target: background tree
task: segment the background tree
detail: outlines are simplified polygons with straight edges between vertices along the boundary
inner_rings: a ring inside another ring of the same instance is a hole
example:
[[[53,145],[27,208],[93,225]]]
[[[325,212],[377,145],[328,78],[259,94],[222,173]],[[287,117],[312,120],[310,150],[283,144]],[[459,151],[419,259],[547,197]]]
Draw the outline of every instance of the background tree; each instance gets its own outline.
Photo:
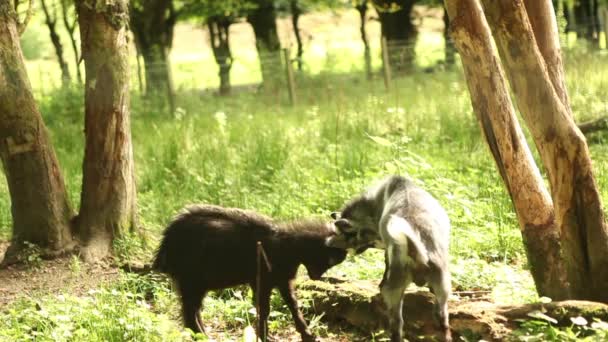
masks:
[[[412,21],[412,9],[417,0],[373,0],[372,2],[378,14],[380,20],[382,37],[386,37],[390,68],[395,72],[411,70],[414,66],[415,60],[415,47],[417,35],[417,30]]]
[[[267,86],[271,85],[281,74],[281,55],[280,51],[281,47],[277,29],[276,20],[277,15],[274,1],[270,0],[254,0],[255,8],[248,11],[247,20],[251,25],[253,29],[256,41],[256,47],[259,58],[263,84]]]
[[[174,28],[177,21],[178,14],[174,6],[173,0],[135,0],[130,2],[130,27],[133,33],[138,49],[142,56],[144,61],[146,88],[146,93],[150,96],[167,100],[172,111],[175,107],[173,83],[171,73],[170,52],[173,40]]]
[[[83,182],[81,196],[81,206],[78,218],[78,231],[83,245],[83,256],[85,260],[93,261],[104,257],[110,252],[113,239],[127,231],[136,228],[136,200],[134,166],[130,131],[129,104],[128,20],[129,21],[127,0],[118,1],[106,0],[97,1],[93,7],[87,0],[79,0],[77,4],[83,57],[86,71],[85,96],[85,153],[83,165]]]
[[[354,8],[358,11],[360,20],[360,27],[359,27],[361,39],[364,47],[364,61],[366,76],[370,80],[372,75],[371,58],[371,50],[367,33],[366,25],[368,8],[369,8],[367,0],[359,0],[354,2]]]
[[[76,73],[78,82],[82,85],[82,77],[80,69],[80,55],[75,36],[75,32],[77,25],[77,18],[74,5],[74,2],[66,0],[60,0],[62,15],[64,26],[68,34],[74,55]]]
[[[58,17],[57,11],[58,3],[54,0],[41,0],[41,5],[45,18],[45,23],[49,31],[50,36],[61,71],[62,75],[62,82],[64,86],[68,86],[71,80],[69,69],[63,55],[63,46],[57,31],[56,25]]]
[[[573,120],[564,87],[563,73],[549,73],[551,69],[562,69],[559,47],[554,12],[551,1],[525,1],[484,1],[485,16],[478,0],[447,0],[446,4],[451,18],[453,35],[462,58],[474,107],[480,118],[494,116],[494,110],[500,110],[510,106],[501,68],[491,44],[493,35],[522,115],[530,130],[546,170],[550,185],[551,201],[545,199],[542,180],[534,176],[534,185],[522,177],[515,178],[521,169],[520,164],[509,157],[526,145],[519,131],[519,125],[514,121],[481,121],[482,129],[492,122],[492,130],[484,129],[485,134],[499,132],[495,136],[521,136],[509,142],[503,139],[493,145],[494,136],[486,137],[511,195],[520,223],[534,277],[540,294],[550,296],[554,299],[572,298],[607,301],[608,275],[608,232],[586,142]],[[553,285],[546,282],[548,275],[555,275]],[[563,276],[558,275],[563,268]]]
[[[241,18],[245,16],[247,10],[253,8],[252,3],[246,0],[232,0],[220,2],[211,0],[194,0],[184,4],[181,10],[181,16],[187,19],[194,18],[202,21],[207,27],[209,34],[210,43],[216,63],[218,64],[220,85],[219,92],[222,96],[230,93],[231,86],[230,79],[230,71],[233,63],[233,59],[230,44],[230,26]]]
[[[62,174],[45,126],[33,97],[21,50],[18,31],[22,31],[19,27],[12,1],[0,0],[0,155],[10,194],[13,223],[11,244],[4,258],[5,264],[15,261],[25,241],[37,244],[45,249],[45,254],[59,254],[72,249],[74,245],[71,233],[70,223],[73,213],[68,200]]]

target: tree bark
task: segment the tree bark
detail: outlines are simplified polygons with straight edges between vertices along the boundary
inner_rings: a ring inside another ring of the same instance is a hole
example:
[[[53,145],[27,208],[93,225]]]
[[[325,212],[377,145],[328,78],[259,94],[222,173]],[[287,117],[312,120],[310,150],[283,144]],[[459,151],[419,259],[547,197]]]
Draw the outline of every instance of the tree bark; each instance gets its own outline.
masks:
[[[368,80],[372,78],[371,53],[368,37],[366,29],[366,17],[368,6],[368,0],[363,0],[355,7],[359,13],[360,21],[360,34],[364,47],[364,61],[366,76]]]
[[[54,47],[58,62],[62,73],[62,85],[65,87],[69,85],[71,79],[69,69],[63,55],[63,47],[59,36],[56,29],[57,15],[56,10],[54,6],[50,10],[46,3],[47,0],[41,0],[42,9],[45,16],[45,22],[49,30],[50,38],[52,43]]]
[[[411,19],[412,10],[416,0],[374,0],[373,3],[378,13],[381,25],[381,33],[387,40],[389,63],[391,70],[398,73],[412,70],[415,62],[415,47],[417,35],[417,30]],[[396,11],[393,6],[397,6]]]
[[[136,200],[134,168],[129,119],[129,74],[128,51],[128,2],[124,0],[120,1],[102,0],[91,6],[84,0],[78,0],[77,5],[82,40],[82,51],[86,69],[85,112],[85,138],[86,142],[83,169],[83,184],[81,196],[81,206],[78,219],[80,236],[83,243],[83,258],[88,261],[99,260],[110,253],[113,239],[127,231],[135,228],[136,212]]]
[[[259,58],[263,84],[265,87],[274,85],[280,77],[282,69],[280,47],[281,49],[276,23],[276,12],[273,1],[267,0],[261,0],[257,2],[258,6],[247,15],[247,20],[251,25],[253,29],[256,41],[256,46]]]
[[[551,198],[543,183],[542,177],[535,163],[518,122],[498,57],[492,47],[491,34],[478,1],[474,0],[445,1],[450,18],[452,35],[462,60],[473,107],[500,174],[511,197],[519,223],[531,270],[539,294],[556,299],[562,299],[567,297],[564,268],[560,258],[559,239]]]
[[[74,18],[71,23],[68,12],[68,7],[74,6],[73,1],[68,4],[68,0],[60,0],[62,11],[62,15],[64,26],[69,36],[74,56],[76,72],[78,82],[82,85],[82,77],[80,69],[80,56],[76,41],[74,34],[76,28],[77,22],[76,14],[74,12],[73,16]]]
[[[484,5],[497,45],[520,110],[536,143],[547,172],[553,200],[556,220],[561,235],[562,255],[567,271],[567,279],[570,285],[570,298],[595,300],[608,302],[608,229],[605,223],[601,200],[592,169],[592,164],[586,141],[552,83],[547,66],[551,61],[545,61],[535,40],[533,31],[522,0],[514,1],[492,1],[485,0]]]
[[[233,61],[229,43],[229,29],[232,22],[230,18],[226,17],[213,17],[208,19],[207,25],[209,30],[211,44],[215,59],[219,67],[219,72],[220,84],[219,91],[220,95],[227,95],[231,92],[230,73]]]
[[[25,67],[20,45],[16,16],[12,3],[7,0],[0,0],[0,155],[10,194],[13,224],[11,245],[5,256],[4,265],[17,261],[19,252],[25,241],[41,246],[46,254],[58,254],[72,249],[74,245],[70,228],[70,221],[73,215],[68,199],[61,170],[44,124],[34,99]]]
[[[172,0],[142,0],[139,6],[131,5],[130,12],[131,21],[130,25],[133,33],[139,45],[140,51],[144,60],[144,64],[146,85],[146,94],[151,98],[157,98],[164,99],[169,105],[173,113],[175,106],[175,99],[169,54],[172,45],[174,28],[177,18],[173,5]]]

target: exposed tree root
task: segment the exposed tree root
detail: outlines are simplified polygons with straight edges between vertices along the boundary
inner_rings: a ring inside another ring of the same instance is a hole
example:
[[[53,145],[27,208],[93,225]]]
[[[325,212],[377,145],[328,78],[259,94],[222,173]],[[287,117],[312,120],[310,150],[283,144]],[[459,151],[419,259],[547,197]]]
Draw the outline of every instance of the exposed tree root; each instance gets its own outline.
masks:
[[[471,336],[490,341],[501,341],[506,339],[513,329],[517,328],[517,319],[530,319],[530,315],[539,312],[555,319],[558,326],[568,326],[572,324],[570,317],[583,316],[591,323],[593,317],[608,321],[608,305],[599,303],[583,301],[567,301],[529,304],[517,306],[501,306],[485,301],[450,301],[450,322],[453,335],[456,339],[460,336]],[[352,281],[330,278],[324,282],[316,281],[306,281],[300,284],[298,291],[298,298],[312,300],[312,306],[317,315],[324,314],[323,318],[329,323],[349,324],[363,332],[372,332],[382,328],[385,320],[384,307],[376,285],[365,281]],[[406,335],[409,340],[439,340],[440,332],[433,318],[434,297],[430,292],[420,291],[418,292],[406,292],[404,299],[404,314]]]

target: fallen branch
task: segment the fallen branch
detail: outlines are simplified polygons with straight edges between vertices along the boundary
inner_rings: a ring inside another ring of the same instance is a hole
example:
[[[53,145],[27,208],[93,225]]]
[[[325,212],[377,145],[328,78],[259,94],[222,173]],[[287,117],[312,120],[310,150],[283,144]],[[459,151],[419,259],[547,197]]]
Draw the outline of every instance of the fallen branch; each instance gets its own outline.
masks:
[[[540,312],[555,319],[557,326],[571,326],[570,318],[581,316],[591,322],[594,317],[608,322],[608,305],[599,303],[580,301],[569,301],[529,304],[517,306],[499,306],[486,301],[470,301],[463,299],[463,301],[450,301],[450,324],[455,340],[460,336],[475,336],[480,339],[497,341],[504,340],[517,326],[517,319],[531,319],[530,314]],[[385,314],[377,285],[366,281],[349,281],[328,277],[325,282],[315,281],[305,281],[298,286],[298,296],[303,300],[312,300],[312,307],[316,314],[322,314],[328,324],[349,324],[364,333],[371,333],[384,328]],[[410,340],[433,339],[440,340],[440,330],[433,318],[434,295],[426,291],[411,292],[405,292],[403,305],[406,337]]]
[[[608,129],[608,117],[605,117],[597,119],[578,124],[578,128],[580,129],[583,134],[587,135],[587,134],[599,131]]]

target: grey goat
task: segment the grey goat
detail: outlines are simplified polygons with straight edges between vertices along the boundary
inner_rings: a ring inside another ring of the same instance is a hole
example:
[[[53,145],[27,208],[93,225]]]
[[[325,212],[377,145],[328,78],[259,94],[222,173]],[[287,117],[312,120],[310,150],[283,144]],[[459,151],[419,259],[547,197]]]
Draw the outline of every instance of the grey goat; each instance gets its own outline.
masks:
[[[435,315],[442,330],[442,335],[445,341],[451,341],[447,301],[451,291],[451,282],[448,264],[448,252],[450,232],[449,218],[439,202],[426,191],[416,185],[410,180],[400,176],[389,176],[346,204],[339,213],[332,213],[339,234],[327,239],[328,246],[349,249],[355,249],[357,254],[371,247],[381,248],[385,250],[385,272],[379,289],[387,309],[389,326],[392,342],[403,341],[403,329],[402,304],[404,290],[412,281],[419,286],[427,284],[436,297]]]

